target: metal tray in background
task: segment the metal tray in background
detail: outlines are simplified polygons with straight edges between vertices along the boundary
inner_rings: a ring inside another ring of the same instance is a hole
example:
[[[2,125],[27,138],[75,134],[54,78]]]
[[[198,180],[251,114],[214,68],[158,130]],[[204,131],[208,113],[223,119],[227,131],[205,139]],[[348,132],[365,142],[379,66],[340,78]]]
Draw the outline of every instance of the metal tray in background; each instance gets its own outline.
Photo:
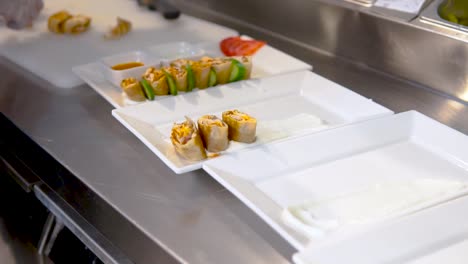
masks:
[[[441,4],[443,0],[434,0],[428,7],[423,10],[420,16],[420,21],[425,22],[438,26],[442,26],[447,27],[458,30],[465,32],[463,33],[468,33],[468,27],[448,21],[440,17],[438,13],[438,8],[440,4]]]

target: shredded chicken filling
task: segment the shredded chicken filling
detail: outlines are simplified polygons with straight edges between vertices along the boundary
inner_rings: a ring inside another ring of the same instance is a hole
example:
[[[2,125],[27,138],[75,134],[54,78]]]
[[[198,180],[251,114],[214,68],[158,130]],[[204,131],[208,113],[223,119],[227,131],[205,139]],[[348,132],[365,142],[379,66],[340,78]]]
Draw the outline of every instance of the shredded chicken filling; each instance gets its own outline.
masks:
[[[181,144],[185,144],[192,139],[194,131],[194,129],[192,125],[185,122],[184,123],[178,124],[177,123],[173,129],[173,138],[176,140]]]
[[[148,68],[143,76],[143,78],[151,82],[154,82],[159,80],[164,74],[163,75],[162,71],[156,70],[155,68],[151,67],[149,68]]]
[[[123,87],[127,87],[136,83],[137,83],[137,82],[136,78],[130,77],[131,78],[126,78],[122,80],[121,84]]]
[[[174,61],[171,64],[172,66],[181,68],[186,66],[188,64],[192,65],[193,63],[193,61],[185,59],[178,59]]]
[[[185,75],[185,71],[177,67],[171,67],[167,69],[173,76],[178,77],[183,77]]]
[[[207,68],[211,67],[211,63],[204,61],[199,61],[197,62],[196,62],[193,64],[193,68]]]
[[[203,116],[201,122],[205,125],[213,125],[221,127],[223,127],[227,125],[221,120],[217,117],[213,115],[209,115],[207,116]]]
[[[246,114],[236,110],[232,111],[231,110],[228,114],[230,117],[238,121],[247,121],[252,119],[253,118]]]
[[[70,18],[66,21],[64,22],[65,32],[74,34],[76,33],[80,33],[84,31],[89,27],[91,19],[88,17],[81,15],[77,15],[75,16]]]

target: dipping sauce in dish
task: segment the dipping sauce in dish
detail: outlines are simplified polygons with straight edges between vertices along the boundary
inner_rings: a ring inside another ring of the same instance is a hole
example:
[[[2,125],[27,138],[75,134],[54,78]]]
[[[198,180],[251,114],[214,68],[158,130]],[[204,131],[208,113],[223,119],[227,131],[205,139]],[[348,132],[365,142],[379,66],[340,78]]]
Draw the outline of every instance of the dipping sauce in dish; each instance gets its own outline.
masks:
[[[111,67],[114,70],[125,70],[136,67],[144,66],[144,63],[140,62],[129,62],[125,63],[117,64]]]

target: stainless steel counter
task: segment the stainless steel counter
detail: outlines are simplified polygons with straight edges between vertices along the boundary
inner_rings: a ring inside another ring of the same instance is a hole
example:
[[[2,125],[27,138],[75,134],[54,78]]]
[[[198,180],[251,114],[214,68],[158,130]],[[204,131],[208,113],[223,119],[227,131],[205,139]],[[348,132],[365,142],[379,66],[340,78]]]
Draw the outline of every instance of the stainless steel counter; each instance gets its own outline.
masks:
[[[239,201],[202,171],[179,175],[174,174],[145,146],[111,116],[112,107],[89,87],[83,86],[66,92],[50,87],[37,78],[24,79],[25,72],[2,60],[1,72],[4,80],[0,85],[0,110],[6,115],[107,203],[127,219],[127,224],[112,216],[96,198],[89,198],[90,194],[65,180],[62,186],[43,178],[50,187],[58,188],[57,192],[112,242],[137,263],[167,263],[179,261],[189,261],[193,263],[286,263],[294,250]],[[170,253],[172,258],[166,257],[160,248]],[[138,228],[127,227],[129,222]]]
[[[66,180],[61,183],[44,181],[90,223],[136,263],[164,263],[175,262],[206,263],[288,263],[294,251],[287,243],[250,210],[203,171],[198,171],[181,175],[174,174],[145,146],[111,116],[112,107],[89,87],[85,85],[66,91],[56,89],[38,78],[33,77],[9,62],[2,59],[0,69],[2,77],[0,84],[0,110],[67,168],[92,191],[77,188]],[[410,83],[319,51],[296,46],[279,38],[252,31],[246,32],[255,37],[260,36],[275,46],[300,57],[314,65],[314,71],[347,87],[397,112],[415,109],[442,122],[468,135],[468,106],[435,90]]]

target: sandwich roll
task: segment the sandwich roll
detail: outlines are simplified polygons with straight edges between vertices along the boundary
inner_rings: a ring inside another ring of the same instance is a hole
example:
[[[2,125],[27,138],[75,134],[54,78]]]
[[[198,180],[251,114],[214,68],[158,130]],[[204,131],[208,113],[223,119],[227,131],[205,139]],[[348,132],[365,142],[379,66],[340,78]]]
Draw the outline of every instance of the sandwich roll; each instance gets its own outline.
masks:
[[[175,123],[172,129],[171,136],[171,141],[174,147],[177,154],[181,157],[187,160],[194,161],[199,161],[207,158],[206,152],[203,143],[202,139],[196,126],[194,122],[189,118],[187,116],[185,121],[181,123]]]
[[[66,21],[72,17],[72,15],[66,11],[62,10],[52,15],[48,18],[48,30],[54,33],[63,34],[64,32],[63,26]]]
[[[228,125],[229,131],[229,139],[239,142],[247,143],[251,143],[255,141],[256,137],[256,127],[257,123],[256,119],[252,117],[245,113],[241,112],[237,110],[230,110],[222,113],[222,120]]]
[[[192,69],[194,74],[195,82],[195,87],[199,88],[200,89],[204,89],[208,87],[208,83],[210,75],[211,67],[211,59],[207,57],[203,57],[201,60],[194,62],[191,66]]]
[[[170,74],[173,78],[174,80],[178,91],[187,91],[187,72],[185,68],[179,67],[166,67],[163,69]]]
[[[73,16],[64,22],[63,27],[63,32],[69,34],[78,34],[86,31],[89,27],[91,22],[91,18],[83,15],[75,15],[77,16]]]
[[[117,25],[111,28],[110,31],[105,34],[104,37],[110,39],[114,39],[119,38],[129,33],[132,29],[132,23],[129,21],[120,17],[117,17]]]
[[[205,57],[201,59],[201,60],[207,63],[211,64],[211,67],[214,71],[216,75],[216,83],[219,84],[224,84],[229,82],[229,80],[231,69],[231,59],[229,58],[213,58]]]
[[[169,93],[169,89],[164,72],[162,70],[154,68],[155,67],[151,67],[146,70],[146,71],[142,77],[144,79],[150,84],[153,89],[155,95],[168,95]]]
[[[252,56],[238,56],[234,57],[231,57],[237,60],[244,65],[244,66],[246,70],[245,74],[243,79],[248,79],[251,77],[252,67]]]
[[[121,87],[129,99],[130,99],[134,101],[145,101],[145,96],[143,92],[142,88],[140,84],[136,79],[137,78],[126,78],[121,81]]]
[[[184,68],[187,64],[191,65],[195,62],[193,60],[183,59],[177,59],[175,60],[174,60],[170,62],[170,66],[181,68]]]
[[[204,143],[205,143],[206,149],[211,152],[218,152],[223,151],[227,149],[229,145],[228,129],[228,125],[220,119],[214,115],[206,115],[199,118],[197,124],[198,122],[198,127]]]

